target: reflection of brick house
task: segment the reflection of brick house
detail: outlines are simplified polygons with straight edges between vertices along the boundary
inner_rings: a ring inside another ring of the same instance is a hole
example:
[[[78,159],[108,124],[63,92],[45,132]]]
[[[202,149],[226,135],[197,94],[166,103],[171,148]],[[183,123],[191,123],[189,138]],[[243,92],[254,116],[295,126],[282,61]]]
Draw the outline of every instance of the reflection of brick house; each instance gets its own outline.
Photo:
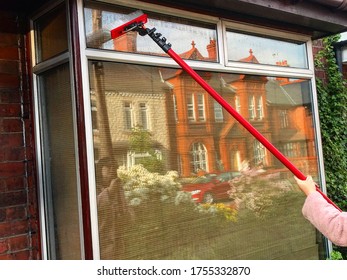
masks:
[[[252,136],[213,100],[200,86],[181,70],[162,70],[163,77],[173,88],[173,92],[176,132],[175,136],[178,156],[179,169],[184,177],[203,169],[208,172],[220,169],[231,170],[239,170],[243,160],[248,160],[252,164],[261,164],[267,166],[275,166],[277,162],[256,139]],[[302,105],[309,104],[309,84],[302,80],[290,81],[282,78],[274,79],[259,76],[201,73],[202,77],[218,92],[243,116],[291,160],[298,162],[299,166],[303,165],[301,159],[308,156],[314,158],[313,135],[313,127],[306,124],[312,124],[312,117]],[[191,50],[183,54],[184,58],[202,59],[193,41]],[[246,62],[259,63],[251,50],[250,55],[241,61]]]
[[[141,156],[132,154],[129,152],[129,137],[133,128],[138,127],[143,129],[151,133],[155,148],[167,159],[167,151],[171,150],[170,145],[170,137],[167,125],[168,121],[167,106],[167,97],[171,89],[166,84],[162,82],[158,72],[149,67],[145,69],[136,66],[113,63],[103,63],[101,67],[102,69],[102,78],[103,82],[91,79],[91,87],[92,97],[98,94],[98,87],[101,94],[105,99],[107,108],[107,116],[114,155],[120,165],[131,165],[131,162],[136,162],[136,157]],[[98,120],[104,112],[101,111],[97,102],[93,102],[94,113],[93,130],[94,134],[95,148],[97,153],[105,144],[106,135],[97,127]],[[129,77],[134,77],[134,83],[129,83]],[[165,165],[170,168],[169,161]],[[100,156],[96,154],[96,159]]]

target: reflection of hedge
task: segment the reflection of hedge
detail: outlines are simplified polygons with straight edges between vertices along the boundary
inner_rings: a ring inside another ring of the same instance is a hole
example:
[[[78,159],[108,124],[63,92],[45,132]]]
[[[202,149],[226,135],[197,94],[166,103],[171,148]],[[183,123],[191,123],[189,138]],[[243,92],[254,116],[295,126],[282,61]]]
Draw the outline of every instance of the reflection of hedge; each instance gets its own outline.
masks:
[[[182,193],[178,186],[174,192],[171,186],[167,186],[166,191],[160,190],[163,186],[159,183],[165,176],[157,180],[157,188],[151,188],[147,185],[146,195],[141,197],[140,203],[135,203],[132,208],[134,212],[134,221],[129,222],[125,235],[126,251],[123,259],[314,259],[318,259],[315,231],[303,218],[301,212],[304,197],[299,191],[291,191],[278,195],[260,218],[251,209],[243,208],[238,213],[237,222],[230,222],[227,218],[230,213],[237,213],[228,211],[228,207],[221,204],[211,205],[198,205],[192,202],[188,194]],[[134,199],[140,191],[131,192],[141,187],[135,183],[136,171],[128,179],[132,178],[133,186],[128,182],[124,181],[128,199]],[[153,178],[151,174],[143,175],[154,184]],[[175,185],[176,179],[172,181],[167,179],[166,183]],[[265,180],[260,187],[264,188]],[[235,216],[231,215],[233,221]]]

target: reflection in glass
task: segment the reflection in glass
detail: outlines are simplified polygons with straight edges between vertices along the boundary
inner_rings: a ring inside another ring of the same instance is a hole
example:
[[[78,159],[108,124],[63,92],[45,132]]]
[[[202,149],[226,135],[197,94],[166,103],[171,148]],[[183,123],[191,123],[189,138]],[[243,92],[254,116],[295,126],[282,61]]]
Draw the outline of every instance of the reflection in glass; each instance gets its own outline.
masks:
[[[229,61],[273,65],[285,67],[304,68],[308,68],[306,48],[306,44],[302,42],[285,41],[277,39],[263,37],[247,34],[238,33],[233,31],[227,31],[227,47],[228,59]]]
[[[163,34],[173,46],[176,52],[184,59],[211,61],[218,61],[216,25],[203,23],[167,15],[166,16],[144,11],[149,17],[146,27],[151,28],[155,27],[157,31]],[[106,6],[101,8],[101,6],[95,7],[88,3],[84,11],[85,17],[85,29],[87,41],[87,47],[96,48],[151,55],[165,56],[166,54],[147,36],[139,36],[137,32],[129,32],[119,38],[102,43],[105,34],[100,31],[107,32],[124,23],[124,17],[135,10],[121,7],[111,9]]]
[[[47,212],[47,225],[49,237],[49,259],[81,259],[80,225],[78,208],[79,204],[78,193],[78,186],[76,172],[76,158],[74,137],[71,89],[69,66],[67,63],[46,72],[40,76],[40,82],[41,88],[40,93],[41,115],[45,165],[44,191],[45,195]]]
[[[41,62],[59,54],[60,54],[68,49],[67,21],[65,7],[65,5],[60,5],[55,9],[44,15],[35,21],[35,25],[37,32],[37,58],[37,62]]]
[[[314,259],[319,258],[315,230],[302,218],[301,209],[304,197],[296,187],[291,173],[285,168],[252,136],[191,79],[182,72],[174,69],[106,62],[89,61],[92,103],[97,107],[93,124],[96,167],[106,157],[112,157],[112,168],[116,169],[118,180],[98,188],[98,200],[106,195],[104,191],[111,184],[120,198],[108,198],[98,205],[99,220],[100,230],[101,258],[139,259]],[[203,78],[293,162],[304,173],[311,174],[317,179],[318,172],[314,146],[314,130],[311,111],[311,86],[308,80],[209,72],[198,72]],[[104,176],[97,171],[97,184]],[[113,213],[114,209],[121,209],[119,216]],[[136,77],[136,81],[129,81],[129,76]],[[113,210],[107,214],[106,207]],[[104,222],[111,217],[111,222]]]

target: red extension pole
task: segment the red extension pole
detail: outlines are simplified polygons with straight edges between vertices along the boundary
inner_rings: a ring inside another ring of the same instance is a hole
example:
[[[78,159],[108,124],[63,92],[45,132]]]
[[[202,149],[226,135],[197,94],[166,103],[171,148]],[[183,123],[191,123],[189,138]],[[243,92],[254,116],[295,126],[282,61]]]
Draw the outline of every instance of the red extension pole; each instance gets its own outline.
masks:
[[[204,80],[176,53],[175,53],[171,48],[167,50],[167,54],[180,66],[185,71],[203,88],[226,110],[245,128],[261,143],[280,161],[298,178],[301,180],[305,180],[306,176],[297,168],[272,144],[255,128],[244,118],[219,94]],[[316,186],[317,191],[331,204],[340,211],[342,210],[336,205]]]
[[[298,169],[275,147],[256,129],[245,119],[226,101],[204,80],[177,54],[171,49],[171,44],[166,43],[166,38],[161,38],[161,33],[155,33],[156,29],[155,28],[151,29],[145,28],[143,24],[147,22],[147,17],[146,13],[136,17],[128,22],[118,27],[111,31],[111,38],[116,38],[131,30],[137,31],[142,36],[149,35],[163,50],[165,52],[204,89],[226,110],[245,128],[261,143],[299,179],[304,181],[307,177]],[[342,210],[337,206],[316,186],[317,191],[331,204],[340,211]]]

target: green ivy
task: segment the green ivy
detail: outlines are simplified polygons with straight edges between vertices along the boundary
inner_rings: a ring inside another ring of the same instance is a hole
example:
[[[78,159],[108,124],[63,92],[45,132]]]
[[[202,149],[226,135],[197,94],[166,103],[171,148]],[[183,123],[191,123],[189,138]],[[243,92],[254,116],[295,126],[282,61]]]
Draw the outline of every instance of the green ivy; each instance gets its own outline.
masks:
[[[336,63],[335,55],[333,47],[334,43],[338,42],[340,35],[335,35],[323,39],[323,49],[315,56],[315,64],[316,70],[323,70],[325,74],[325,80],[317,79],[317,87],[319,114],[321,128],[323,152],[327,186],[329,197],[342,209],[347,210],[347,87],[347,83],[343,78]]]

